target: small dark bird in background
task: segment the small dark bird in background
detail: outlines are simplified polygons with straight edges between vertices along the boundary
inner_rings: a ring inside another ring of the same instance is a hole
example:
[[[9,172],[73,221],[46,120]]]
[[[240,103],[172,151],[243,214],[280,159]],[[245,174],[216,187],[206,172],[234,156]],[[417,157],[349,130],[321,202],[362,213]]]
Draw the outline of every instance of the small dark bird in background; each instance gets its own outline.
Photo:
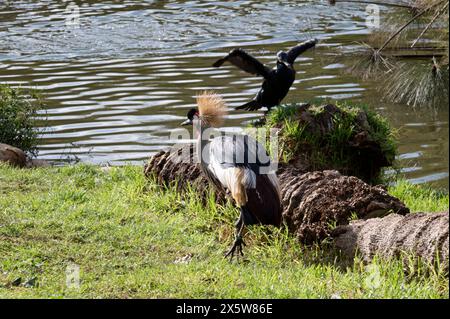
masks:
[[[237,134],[231,135],[223,135],[210,139],[210,134],[203,134],[208,128],[221,126],[223,117],[226,113],[225,101],[218,95],[211,92],[205,92],[197,97],[198,109],[191,109],[187,115],[188,119],[181,125],[193,125],[197,135],[197,154],[200,160],[201,168],[211,183],[219,188],[223,188],[230,192],[233,199],[240,210],[240,215],[236,225],[236,239],[230,250],[226,253],[225,257],[231,256],[231,260],[236,252],[243,256],[242,246],[245,245],[242,232],[245,226],[257,224],[280,226],[282,215],[278,180],[274,171],[270,169],[270,158],[263,146],[250,136]]]
[[[212,66],[219,67],[227,61],[250,74],[262,76],[264,81],[260,90],[252,101],[235,108],[238,110],[242,109],[252,111],[265,107],[269,110],[273,107],[279,105],[286,96],[295,79],[295,71],[293,64],[298,56],[307,50],[314,47],[319,40],[313,39],[304,42],[292,48],[287,52],[281,51],[277,53],[277,63],[275,67],[271,69],[263,64],[258,60],[241,49],[234,49],[225,57],[216,61]]]

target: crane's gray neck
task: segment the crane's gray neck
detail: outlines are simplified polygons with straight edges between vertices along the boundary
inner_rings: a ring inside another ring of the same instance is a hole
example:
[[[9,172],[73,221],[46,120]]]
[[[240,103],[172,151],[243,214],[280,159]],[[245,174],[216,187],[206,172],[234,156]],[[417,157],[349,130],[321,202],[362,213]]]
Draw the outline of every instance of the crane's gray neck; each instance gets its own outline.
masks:
[[[204,166],[208,164],[209,163],[208,159],[205,158],[205,156],[209,156],[209,152],[207,149],[208,145],[209,146],[210,141],[210,137],[207,133],[206,135],[205,132],[209,127],[203,124],[199,124],[199,129],[196,131],[201,133],[197,137],[196,149],[198,158],[199,158],[201,165]]]

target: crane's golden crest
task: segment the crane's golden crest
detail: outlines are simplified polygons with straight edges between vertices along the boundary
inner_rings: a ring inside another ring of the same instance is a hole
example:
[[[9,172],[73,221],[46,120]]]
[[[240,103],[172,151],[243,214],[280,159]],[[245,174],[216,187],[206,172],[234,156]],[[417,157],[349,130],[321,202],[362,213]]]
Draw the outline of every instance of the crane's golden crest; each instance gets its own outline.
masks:
[[[224,123],[224,118],[227,114],[227,110],[225,102],[221,96],[212,91],[204,91],[197,96],[197,103],[200,116],[203,122],[209,126],[214,127],[219,127]]]

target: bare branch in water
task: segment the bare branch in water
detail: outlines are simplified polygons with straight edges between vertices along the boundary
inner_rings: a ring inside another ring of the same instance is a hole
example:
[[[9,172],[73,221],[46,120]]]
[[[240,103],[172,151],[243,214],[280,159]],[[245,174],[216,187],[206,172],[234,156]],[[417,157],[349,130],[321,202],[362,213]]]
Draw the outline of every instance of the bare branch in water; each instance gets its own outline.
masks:
[[[411,46],[412,49],[415,45],[423,36],[428,30],[435,22],[446,10],[448,7],[449,3],[447,0],[447,2],[435,15],[432,19],[422,31],[420,35],[415,39]]]
[[[385,2],[379,1],[372,1],[354,0],[329,0],[330,5],[334,5],[339,2],[340,3],[354,3],[363,4],[367,5],[372,4],[384,6],[394,7],[410,9],[415,9],[415,7],[411,5],[407,4]]]
[[[436,6],[443,3],[445,1],[440,1],[438,2],[433,4],[427,7],[418,13],[402,26],[392,35],[390,36],[378,50],[378,52],[380,52],[397,36],[412,23],[420,17]]]
[[[362,45],[366,47],[366,54],[361,58],[357,59],[357,62],[352,65],[350,69],[351,73],[359,76],[366,80],[376,75],[388,73],[392,72],[395,66],[390,62],[388,58],[384,57],[381,53],[374,49],[369,45],[363,43]]]

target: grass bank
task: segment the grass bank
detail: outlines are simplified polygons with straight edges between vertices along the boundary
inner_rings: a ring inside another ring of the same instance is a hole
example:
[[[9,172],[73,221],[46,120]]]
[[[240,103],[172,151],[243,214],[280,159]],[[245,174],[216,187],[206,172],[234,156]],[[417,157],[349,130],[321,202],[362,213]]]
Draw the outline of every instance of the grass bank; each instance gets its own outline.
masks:
[[[246,261],[238,264],[223,260],[223,252],[231,245],[234,221],[238,213],[232,206],[216,206],[213,196],[205,208],[193,191],[183,197],[172,189],[165,190],[144,178],[141,167],[126,167],[103,170],[97,167],[84,165],[26,170],[16,169],[0,164],[0,298],[100,298],[214,298],[415,298],[448,298],[448,280],[443,274],[433,273],[426,276],[405,275],[401,263],[394,261],[376,261],[367,269],[358,259],[351,265],[342,265],[335,254],[312,247],[302,247],[284,229],[268,232],[260,227],[252,227],[247,235]],[[448,195],[403,182],[390,190],[415,210],[438,211],[448,209]],[[79,288],[66,286],[66,270],[74,265],[79,265],[81,282]],[[381,281],[376,285],[371,284],[375,268]]]

